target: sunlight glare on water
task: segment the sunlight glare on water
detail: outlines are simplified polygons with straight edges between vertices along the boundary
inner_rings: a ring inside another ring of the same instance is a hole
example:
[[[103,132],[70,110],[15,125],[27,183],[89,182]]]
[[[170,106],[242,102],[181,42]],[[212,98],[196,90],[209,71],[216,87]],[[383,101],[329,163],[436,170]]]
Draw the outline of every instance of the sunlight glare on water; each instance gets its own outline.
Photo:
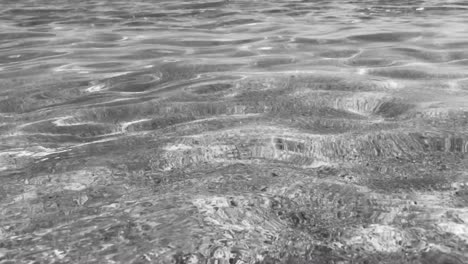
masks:
[[[460,0],[256,0],[186,1],[50,0],[0,0],[0,263],[174,263],[178,264],[363,263],[410,263],[417,264],[468,263],[468,164],[465,158],[468,145],[468,4]]]

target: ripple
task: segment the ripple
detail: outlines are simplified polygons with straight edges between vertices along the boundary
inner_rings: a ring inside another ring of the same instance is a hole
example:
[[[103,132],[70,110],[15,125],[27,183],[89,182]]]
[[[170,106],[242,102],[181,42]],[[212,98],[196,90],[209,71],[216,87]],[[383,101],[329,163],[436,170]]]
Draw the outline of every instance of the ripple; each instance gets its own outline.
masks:
[[[384,67],[393,66],[399,63],[395,61],[390,59],[378,58],[361,58],[357,57],[349,60],[350,61],[345,62],[347,65],[354,66],[377,67]]]
[[[318,162],[332,163],[337,162],[359,162],[377,159],[410,159],[425,152],[448,152],[463,153],[468,151],[466,146],[467,139],[466,135],[461,137],[444,135],[424,135],[419,133],[389,132],[382,133],[376,132],[363,135],[320,135],[306,134],[286,128],[276,128],[258,125],[241,127],[213,133],[199,134],[176,141],[175,144],[185,146],[181,149],[170,145],[166,147],[167,151],[163,163],[166,169],[181,168],[199,163],[214,163],[240,161],[248,162],[256,159],[281,161],[298,167],[313,166]]]
[[[434,73],[430,71],[421,70],[417,69],[401,68],[388,68],[386,69],[375,69],[367,71],[369,74],[374,75],[394,78],[397,79],[406,79],[410,80],[421,79],[438,79],[445,78],[443,79],[460,78],[464,75],[453,73],[449,73],[445,74],[441,73]]]
[[[198,85],[193,88],[194,92],[200,94],[211,94],[228,90],[229,89],[233,88],[233,85],[229,83],[214,83],[210,84],[206,84]]]
[[[162,44],[170,46],[174,46],[199,47],[225,46],[239,45],[251,43],[260,40],[259,38],[244,39],[230,40],[224,40],[205,38],[200,38],[186,39],[177,38],[179,39],[167,39],[163,40],[159,39],[146,39],[141,42],[147,44]]]
[[[339,76],[328,73],[309,73],[293,72],[287,73],[283,72],[273,76],[269,75],[261,76],[253,76],[240,81],[238,85],[239,88],[252,90],[275,89],[281,89],[285,91],[300,89],[331,91],[371,91],[383,89],[396,88],[397,84],[393,81],[367,80],[358,76],[347,76],[349,77]]]
[[[101,32],[93,35],[90,39],[91,40],[98,42],[115,42],[123,40],[124,38],[125,37],[120,34],[112,33],[105,33]]]
[[[0,33],[0,39],[1,39],[3,43],[9,42],[13,40],[25,39],[36,38],[51,38],[56,36],[56,35],[52,33],[40,32],[12,32],[8,33]]]
[[[86,68],[97,69],[104,69],[115,68],[119,68],[119,69],[123,68],[128,64],[121,62],[107,62],[103,63],[97,63],[85,64],[80,67]]]
[[[116,59],[135,60],[147,60],[166,57],[173,56],[182,55],[184,52],[180,50],[174,49],[169,49],[153,48],[151,49],[142,49],[134,51],[128,54],[119,55]]]
[[[226,5],[226,2],[224,1],[210,1],[208,2],[196,3],[180,4],[167,6],[166,8],[170,10],[189,9],[202,9],[209,8],[220,7]]]
[[[401,54],[403,54],[406,56],[415,58],[419,61],[441,62],[444,62],[448,60],[448,54],[441,52],[430,51],[421,49],[405,48],[396,48],[393,50],[395,50]]]
[[[111,135],[120,130],[114,125],[105,124],[89,123],[74,124],[58,123],[51,121],[45,121],[43,122],[39,122],[29,125],[23,125],[22,131],[32,134],[37,133],[41,134],[47,133],[51,134],[66,135],[75,136],[81,138],[89,138],[103,136],[107,135]]]
[[[340,44],[344,42],[344,40],[342,39],[336,39],[316,38],[300,37],[296,37],[292,39],[294,43],[304,44],[313,45],[325,45],[330,44],[328,45],[336,44]]]
[[[115,77],[105,80],[104,84],[99,84],[93,87],[98,87],[103,85],[107,87],[107,90],[111,91],[130,92],[143,92],[154,87],[158,84],[161,79],[158,74],[142,73],[129,73],[131,74],[126,74]]]
[[[349,39],[370,42],[400,42],[415,38],[420,36],[420,33],[410,32],[391,32],[387,33],[374,33],[370,34],[356,35],[348,37]]]
[[[338,108],[362,114],[369,114],[381,116],[389,118],[390,117],[396,117],[405,113],[410,109],[414,107],[412,104],[405,103],[400,100],[391,97],[385,94],[371,93],[355,93],[352,97],[348,97],[340,98],[336,99],[335,103]]]
[[[464,59],[460,60],[456,60],[449,62],[452,64],[460,65],[464,66],[468,66],[468,59]]]
[[[331,51],[326,51],[319,54],[319,56],[326,58],[349,58],[354,56],[360,53],[360,51],[358,50],[335,50]]]
[[[39,15],[44,15],[50,13],[56,13],[58,12],[65,13],[69,11],[73,11],[73,9],[69,8],[43,8],[39,7],[33,8],[28,8],[22,7],[24,8],[14,8],[8,9],[2,13],[8,14],[21,15],[28,15],[32,16]]]
[[[101,49],[118,47],[121,45],[117,42],[100,42],[90,41],[86,41],[84,42],[79,42],[74,45],[75,48],[78,49],[92,49],[97,48],[95,49],[101,48]]]
[[[294,63],[296,59],[292,58],[288,58],[278,57],[277,58],[271,57],[267,57],[265,58],[259,58],[255,63],[256,66],[262,68],[267,68],[276,66],[281,65]]]
[[[62,56],[67,54],[67,52],[57,52],[51,51],[38,50],[34,51],[24,51],[7,54],[3,54],[0,58],[0,63],[11,63],[27,61],[38,59],[44,60],[45,59],[53,57],[57,57]]]
[[[156,22],[146,21],[142,20],[144,21],[135,21],[127,22],[122,24],[123,27],[143,27],[152,26],[156,26]],[[167,14],[161,14],[161,16],[165,16]],[[145,29],[144,27],[143,31]]]

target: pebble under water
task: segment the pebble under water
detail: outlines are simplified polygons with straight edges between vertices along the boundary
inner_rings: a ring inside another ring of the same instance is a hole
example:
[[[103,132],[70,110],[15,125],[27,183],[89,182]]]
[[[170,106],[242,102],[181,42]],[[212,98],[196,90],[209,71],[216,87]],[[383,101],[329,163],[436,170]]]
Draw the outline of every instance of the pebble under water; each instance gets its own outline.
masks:
[[[0,0],[0,264],[44,263],[279,264],[343,264],[368,263],[455,264],[468,263],[468,4],[461,0],[174,0],[82,0]]]

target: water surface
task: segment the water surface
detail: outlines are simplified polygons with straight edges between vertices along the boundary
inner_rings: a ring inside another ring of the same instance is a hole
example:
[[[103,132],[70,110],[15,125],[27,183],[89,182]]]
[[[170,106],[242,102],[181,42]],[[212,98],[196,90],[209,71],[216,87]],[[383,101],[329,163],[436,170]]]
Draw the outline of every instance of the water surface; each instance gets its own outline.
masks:
[[[258,263],[468,263],[468,164],[465,157],[468,147],[468,5],[462,1],[410,0],[327,0],[133,1],[1,0],[0,5],[0,217],[0,263]]]

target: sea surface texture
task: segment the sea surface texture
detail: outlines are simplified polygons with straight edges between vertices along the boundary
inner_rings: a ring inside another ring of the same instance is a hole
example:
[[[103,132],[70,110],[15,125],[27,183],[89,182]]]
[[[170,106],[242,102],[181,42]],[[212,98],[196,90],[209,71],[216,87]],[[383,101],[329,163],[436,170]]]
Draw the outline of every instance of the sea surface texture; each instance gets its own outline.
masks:
[[[171,264],[341,264],[367,263],[456,264],[468,263],[468,1],[458,0],[249,0],[201,1],[33,0],[0,0],[0,264],[80,263]]]

